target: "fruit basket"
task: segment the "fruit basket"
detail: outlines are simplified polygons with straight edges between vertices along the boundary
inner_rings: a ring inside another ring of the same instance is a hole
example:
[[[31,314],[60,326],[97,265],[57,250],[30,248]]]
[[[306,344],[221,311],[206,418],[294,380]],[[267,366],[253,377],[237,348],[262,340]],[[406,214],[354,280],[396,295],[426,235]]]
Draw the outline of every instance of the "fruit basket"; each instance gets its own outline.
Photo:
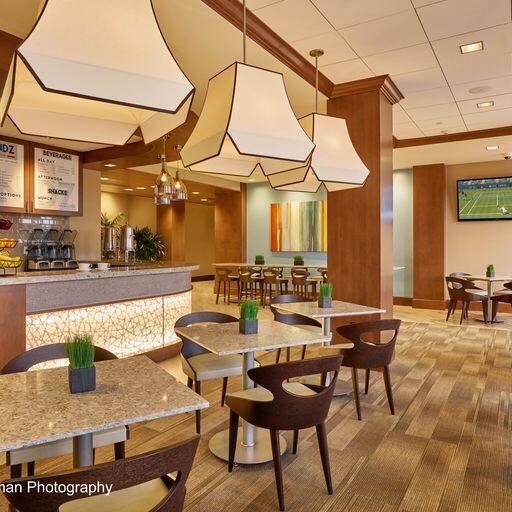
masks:
[[[17,274],[17,272],[18,268],[22,265],[23,261],[24,260],[18,259],[20,260],[6,261],[0,260],[0,274],[6,275],[13,274]]]
[[[16,239],[6,238],[0,238],[0,250],[6,249],[10,249],[15,248],[17,244],[17,240]]]

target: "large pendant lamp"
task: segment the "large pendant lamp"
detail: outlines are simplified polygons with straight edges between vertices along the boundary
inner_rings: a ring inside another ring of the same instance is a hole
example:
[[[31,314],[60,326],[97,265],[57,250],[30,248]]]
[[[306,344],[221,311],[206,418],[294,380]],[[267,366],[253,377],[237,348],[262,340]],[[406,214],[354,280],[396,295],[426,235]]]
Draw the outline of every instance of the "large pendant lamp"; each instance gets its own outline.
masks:
[[[175,145],[173,149],[175,150],[177,155],[176,168],[176,174],[173,180],[173,186],[172,201],[183,201],[188,199],[188,193],[187,188],[185,184],[181,179],[179,174],[180,172],[180,167],[181,159],[180,152],[183,146],[179,145]]]
[[[288,99],[282,74],[246,64],[246,9],[244,0],[243,63],[236,62],[210,79],[203,109],[196,125],[181,153],[184,165],[191,170],[217,174],[247,177],[260,165],[265,173],[269,169],[276,168],[281,171],[297,167],[305,163],[315,147],[297,120]]]
[[[172,203],[174,193],[173,180],[167,169],[166,152],[166,141],[169,135],[165,135],[162,139],[162,153],[160,157],[161,161],[161,171],[156,180],[154,190],[154,203],[157,205],[168,205]]]
[[[279,190],[284,190],[304,192],[316,192],[319,188],[323,184],[328,191],[335,191],[363,186],[368,175],[369,171],[359,156],[352,143],[345,119],[326,115],[318,114],[318,58],[325,53],[321,49],[311,50],[310,55],[315,57],[316,73],[316,104],[315,113],[305,116],[299,120],[302,126],[315,143],[315,148],[308,165],[296,168],[283,173],[272,174],[267,176],[271,186]]]
[[[139,127],[146,143],[155,140],[185,122],[193,98],[194,88],[173,58],[160,30],[150,0],[47,0],[32,31],[15,53],[0,101],[0,121],[2,125],[7,115],[23,134],[37,135],[109,144],[125,144]]]

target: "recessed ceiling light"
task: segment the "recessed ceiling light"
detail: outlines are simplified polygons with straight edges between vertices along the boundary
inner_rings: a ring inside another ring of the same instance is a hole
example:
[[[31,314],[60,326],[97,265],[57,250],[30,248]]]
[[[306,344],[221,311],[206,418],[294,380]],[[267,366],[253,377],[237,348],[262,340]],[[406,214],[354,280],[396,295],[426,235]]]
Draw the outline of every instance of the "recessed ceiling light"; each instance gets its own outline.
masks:
[[[104,181],[108,181],[110,179],[106,177],[100,177],[100,180]]]
[[[133,191],[133,188],[126,188],[123,190],[128,191]]]
[[[197,191],[195,191],[190,192],[194,195],[198,195],[201,193]]]
[[[462,54],[471,53],[476,51],[480,51],[484,49],[483,42],[484,41],[479,41],[475,42],[463,45],[460,45],[460,50]]]
[[[470,89],[467,91],[471,94],[480,94],[488,92],[492,90],[493,89],[489,86],[478,86]]]
[[[202,202],[206,202],[209,200],[206,198],[202,198],[201,200]]]
[[[499,149],[499,146],[497,145],[491,145],[486,147],[486,149],[489,151],[493,151]]]
[[[490,107],[494,106],[494,101],[483,101],[485,102],[480,102],[476,104],[477,106],[477,108],[483,108]]]
[[[144,190],[147,188],[145,187],[136,187],[136,190]]]
[[[256,180],[253,178],[249,178],[248,182],[249,180],[249,182],[253,182]]]
[[[111,163],[107,163],[103,165],[105,166],[103,167],[111,168],[116,167],[116,164]]]

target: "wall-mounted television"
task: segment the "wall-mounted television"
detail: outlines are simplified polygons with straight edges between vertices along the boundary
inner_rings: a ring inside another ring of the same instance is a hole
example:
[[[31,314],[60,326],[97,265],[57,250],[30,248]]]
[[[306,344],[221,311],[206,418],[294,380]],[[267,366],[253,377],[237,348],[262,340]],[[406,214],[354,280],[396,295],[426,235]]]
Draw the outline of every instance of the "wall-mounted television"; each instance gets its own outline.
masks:
[[[458,221],[504,220],[512,220],[512,177],[497,177],[495,178],[483,178],[460,180],[457,181],[457,199]]]

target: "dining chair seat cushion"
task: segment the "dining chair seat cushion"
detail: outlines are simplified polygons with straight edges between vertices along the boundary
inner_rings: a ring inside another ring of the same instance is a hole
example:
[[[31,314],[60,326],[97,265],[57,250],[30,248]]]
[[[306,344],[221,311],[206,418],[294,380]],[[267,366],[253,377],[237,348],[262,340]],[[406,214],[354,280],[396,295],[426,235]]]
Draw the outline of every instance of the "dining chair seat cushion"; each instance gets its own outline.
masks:
[[[241,398],[248,400],[261,402],[266,401],[272,401],[273,397],[272,393],[268,390],[260,386],[254,388],[243,390],[227,394],[230,396]],[[311,396],[316,394],[316,392],[299,382],[284,382],[283,387],[285,390],[292,394],[300,396]]]
[[[136,512],[151,511],[170,492],[165,482],[160,478],[155,479],[123,490],[115,491],[108,495],[102,495],[84,498],[68,502],[60,506],[59,511],[62,512]]]
[[[242,374],[243,360],[242,356],[238,354],[221,356],[211,353],[203,353],[186,359],[182,359],[182,367],[184,372],[189,378],[200,381],[204,380],[227,377],[234,376]]]
[[[8,457],[9,465],[21,464],[57,456],[68,454],[73,452],[73,438],[69,438],[38,445],[30,446],[10,451]],[[127,440],[129,436],[129,432],[125,426],[121,426],[93,433],[93,447],[96,448],[104,446],[109,446],[119,442],[123,442]]]

